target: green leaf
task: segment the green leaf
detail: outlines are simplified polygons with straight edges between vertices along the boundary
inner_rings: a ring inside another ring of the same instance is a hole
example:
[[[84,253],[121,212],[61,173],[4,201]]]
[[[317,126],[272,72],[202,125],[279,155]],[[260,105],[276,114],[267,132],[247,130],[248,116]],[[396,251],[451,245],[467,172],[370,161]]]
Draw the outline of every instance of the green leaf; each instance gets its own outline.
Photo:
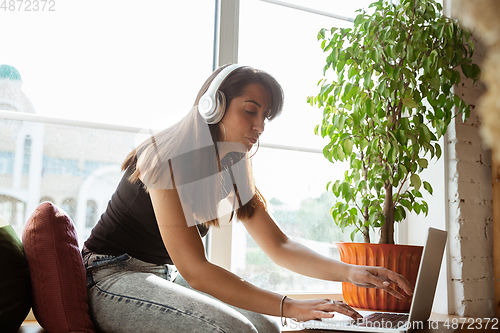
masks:
[[[324,29],[322,29],[318,32],[317,37],[318,40],[326,38],[325,37],[325,33],[326,29],[322,28]]]
[[[428,81],[435,90],[439,91],[440,87],[440,84],[438,79],[434,78],[429,78]],[[460,76],[458,73],[458,82],[456,83],[460,82]]]
[[[361,24],[362,21],[363,23],[364,15],[362,14],[358,14],[355,19],[354,21],[354,25],[357,26]]]
[[[401,202],[401,204],[409,210],[411,210],[412,206],[410,201],[406,199],[402,199]]]
[[[472,64],[472,77],[475,81],[479,79],[481,75],[481,71],[478,65],[476,64]]]
[[[435,154],[438,160],[440,158],[442,153],[440,145],[436,143],[434,147],[435,147]]]
[[[373,225],[373,224],[375,221],[377,217],[375,214],[371,214],[369,217],[369,224]]]
[[[330,150],[330,146],[325,146],[323,149],[323,154],[325,157],[326,158],[332,163],[333,163],[332,154]]]
[[[331,189],[332,193],[334,193],[336,197],[339,197],[340,193],[340,189],[339,191],[340,186],[340,182],[338,179],[333,185]]]
[[[423,158],[419,159],[418,162],[419,166],[423,168],[424,169],[428,167],[428,160]]]
[[[404,175],[406,175],[408,172],[406,167],[402,164],[400,164],[399,167],[400,172]]]
[[[430,63],[429,58],[425,57],[422,64],[424,69],[426,73],[430,72]]]
[[[359,148],[360,150],[364,150],[368,144],[368,141],[364,139],[362,139],[360,143],[359,141]]]
[[[332,66],[334,69],[337,64],[338,60],[339,50],[335,48],[331,50],[331,60]]]
[[[400,206],[396,207],[395,206],[394,213],[394,219],[395,221],[399,221],[402,220],[402,214],[400,209],[398,209],[402,207]]]
[[[350,237],[351,241],[354,242],[354,238],[356,234],[358,229],[355,229],[351,232]]]
[[[439,25],[441,26],[438,26],[436,33],[438,38],[440,38],[438,39],[442,38],[445,26],[443,25]]]
[[[365,190],[367,188],[367,184],[365,180],[364,180],[360,181],[360,182],[358,186],[358,190]]]
[[[353,217],[357,216],[357,209],[354,207],[349,210],[349,214]]]
[[[395,163],[397,159],[397,155],[398,151],[397,147],[392,147],[390,151],[388,156],[389,160],[389,163],[393,164]]]
[[[413,205],[413,210],[418,214],[420,214],[421,209],[421,205],[415,202]]]
[[[408,96],[408,97],[403,98],[403,103],[406,107],[411,108],[417,108],[419,106],[415,101],[413,98]]]
[[[438,55],[436,50],[432,50],[429,56],[430,64],[433,65],[434,65],[435,62]]]
[[[368,89],[371,82],[372,76],[372,75],[371,71],[367,71],[369,72],[365,72],[364,77],[364,86],[367,90]]]
[[[412,174],[410,179],[412,186],[414,186],[416,190],[419,190],[421,186],[421,181],[420,177],[416,174]]]
[[[458,84],[460,81],[460,75],[458,71],[456,70],[452,70],[452,78],[451,83],[454,84]]]
[[[353,145],[353,141],[349,139],[344,141],[343,144],[344,151],[346,155],[350,155],[352,152]]]
[[[433,194],[433,190],[431,185],[427,182],[425,181],[423,182],[424,190],[425,188],[427,192],[432,195]]]
[[[442,90],[445,95],[449,95],[451,90],[451,85],[449,84],[443,84],[442,86]]]
[[[337,152],[338,160],[343,161],[344,161],[345,158],[345,154],[342,148],[343,147],[338,146],[336,152]]]
[[[409,63],[411,63],[415,60],[413,50],[413,48],[411,44],[408,44],[407,47],[407,58]]]
[[[463,74],[468,78],[473,78],[474,76],[474,71],[472,65],[468,64],[462,64],[461,67]]]
[[[389,152],[389,151],[391,148],[391,144],[388,142],[387,142],[384,147],[383,150],[384,156],[387,156]]]
[[[430,131],[424,123],[420,128],[420,134],[422,139],[426,141],[424,142],[430,143],[431,139],[432,139],[432,135]]]

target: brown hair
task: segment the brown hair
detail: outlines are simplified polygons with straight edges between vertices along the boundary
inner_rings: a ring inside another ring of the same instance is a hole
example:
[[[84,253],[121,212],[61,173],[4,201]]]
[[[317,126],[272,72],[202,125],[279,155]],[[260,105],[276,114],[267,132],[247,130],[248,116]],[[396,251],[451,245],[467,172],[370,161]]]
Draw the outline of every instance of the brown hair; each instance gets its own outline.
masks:
[[[198,94],[191,112],[178,123],[152,136],[142,143],[127,156],[122,165],[122,171],[133,167],[133,172],[129,178],[130,182],[137,182],[140,176],[146,189],[149,187],[174,188],[176,184],[187,183],[193,179],[173,178],[171,161],[168,156],[186,155],[179,152],[194,151],[186,141],[197,141],[196,137],[207,124],[203,122],[197,110],[198,102],[219,72],[228,65],[224,65],[215,70],[203,85]],[[283,105],[283,91],[278,82],[268,73],[248,67],[239,67],[232,72],[222,83],[218,89],[224,93],[226,100],[226,106],[230,105],[231,101],[245,93],[245,88],[250,84],[260,84],[271,94],[271,111],[267,115],[267,120],[273,120],[281,113]],[[203,221],[207,225],[219,225],[218,217],[213,212],[217,210],[218,198],[214,193],[220,190],[224,186],[214,181],[191,195],[203,197],[203,204],[193,204],[193,213],[197,219]],[[215,148],[215,154],[206,153],[208,148],[199,148],[195,154],[209,173],[214,174],[221,171],[221,162],[218,155],[216,142],[223,141],[218,124],[207,125]],[[251,217],[259,203],[266,209],[266,201],[255,186],[251,169],[251,164],[249,160],[244,175],[247,179],[247,185],[254,194],[251,199],[236,210],[237,219],[243,220]],[[201,179],[207,175],[206,171],[201,170],[200,163],[193,163],[190,159],[189,168],[190,178]],[[167,179],[166,182],[159,179]],[[198,143],[193,145],[198,147]],[[136,167],[139,162],[140,167]],[[164,177],[166,173],[169,177]]]

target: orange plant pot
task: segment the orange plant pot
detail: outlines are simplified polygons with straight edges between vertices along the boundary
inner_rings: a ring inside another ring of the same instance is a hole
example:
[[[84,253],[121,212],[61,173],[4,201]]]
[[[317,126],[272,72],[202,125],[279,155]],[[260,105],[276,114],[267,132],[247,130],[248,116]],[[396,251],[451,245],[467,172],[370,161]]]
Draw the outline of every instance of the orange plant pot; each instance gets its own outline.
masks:
[[[413,286],[415,285],[421,258],[423,247],[419,246],[387,244],[357,243],[344,242],[336,244],[339,250],[341,261],[351,264],[371,266],[381,266],[403,275]],[[411,304],[411,297],[409,296],[402,300],[398,299],[381,289],[357,287],[349,283],[343,282],[342,287],[344,301],[350,306],[358,308],[386,311],[409,312]],[[402,294],[407,296],[403,290],[395,285],[391,286]]]

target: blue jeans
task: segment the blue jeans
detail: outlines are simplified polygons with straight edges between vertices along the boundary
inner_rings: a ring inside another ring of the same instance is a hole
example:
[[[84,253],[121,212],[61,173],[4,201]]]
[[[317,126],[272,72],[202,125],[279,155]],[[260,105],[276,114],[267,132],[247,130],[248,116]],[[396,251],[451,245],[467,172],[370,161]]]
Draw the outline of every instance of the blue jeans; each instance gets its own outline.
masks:
[[[103,255],[91,252],[84,248],[83,257],[86,270],[90,313],[93,321],[99,330],[107,333],[122,332],[132,333],[185,332],[223,332],[232,333],[255,332],[268,333],[281,332],[275,320],[267,316],[228,305],[208,295],[195,290],[187,283],[172,265],[158,265],[145,262],[124,254],[120,256]]]

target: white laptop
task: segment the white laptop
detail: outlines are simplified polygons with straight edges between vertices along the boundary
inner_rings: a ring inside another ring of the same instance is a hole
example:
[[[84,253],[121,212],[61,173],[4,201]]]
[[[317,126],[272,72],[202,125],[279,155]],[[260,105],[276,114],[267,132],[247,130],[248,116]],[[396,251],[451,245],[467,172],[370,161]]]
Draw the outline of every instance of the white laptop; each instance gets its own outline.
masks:
[[[427,321],[430,315],[440,270],[442,259],[447,238],[447,232],[439,229],[429,228],[426,243],[423,251],[419,270],[414,291],[411,307],[409,313],[396,313],[365,311],[359,311],[364,319],[356,321],[344,315],[336,313],[334,318],[317,321],[310,321],[304,322],[304,328],[337,331],[378,332],[396,333],[397,332],[409,332],[415,329],[420,329],[429,327]]]

